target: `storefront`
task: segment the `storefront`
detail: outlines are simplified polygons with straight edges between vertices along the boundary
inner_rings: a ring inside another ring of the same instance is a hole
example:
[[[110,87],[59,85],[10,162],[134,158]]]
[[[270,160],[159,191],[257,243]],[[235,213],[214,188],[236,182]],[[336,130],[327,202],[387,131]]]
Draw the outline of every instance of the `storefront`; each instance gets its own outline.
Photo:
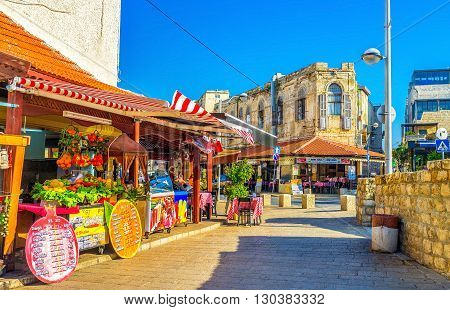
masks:
[[[317,137],[311,139],[299,140],[279,143],[281,150],[280,159],[275,163],[272,156],[273,149],[266,147],[251,147],[241,150],[238,159],[245,159],[256,164],[255,169],[257,173],[255,177],[261,185],[261,191],[285,193],[293,193],[299,188],[311,188],[313,192],[324,193],[338,193],[340,188],[356,188],[356,178],[364,175],[364,167],[367,167],[367,151],[359,148],[329,141]],[[370,151],[370,158],[371,172],[376,167],[380,168],[383,162],[384,155]]]

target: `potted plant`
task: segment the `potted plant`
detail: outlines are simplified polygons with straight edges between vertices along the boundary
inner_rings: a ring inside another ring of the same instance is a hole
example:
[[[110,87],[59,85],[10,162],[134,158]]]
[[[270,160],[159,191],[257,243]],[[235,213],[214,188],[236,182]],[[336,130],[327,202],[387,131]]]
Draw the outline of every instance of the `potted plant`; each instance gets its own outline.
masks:
[[[225,186],[224,192],[227,198],[226,207],[227,212],[229,204],[234,198],[243,198],[249,195],[248,187],[244,184],[249,181],[252,176],[254,172],[253,168],[246,160],[235,162],[235,163],[225,169],[225,173],[230,181],[230,183]]]

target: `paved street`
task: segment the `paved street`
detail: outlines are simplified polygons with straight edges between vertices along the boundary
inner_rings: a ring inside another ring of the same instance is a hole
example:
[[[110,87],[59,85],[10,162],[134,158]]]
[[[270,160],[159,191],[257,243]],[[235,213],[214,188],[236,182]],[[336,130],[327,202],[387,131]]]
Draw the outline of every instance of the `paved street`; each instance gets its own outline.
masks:
[[[418,264],[401,254],[375,254],[370,252],[369,229],[356,226],[354,213],[339,211],[337,196],[318,199],[316,209],[312,210],[269,208],[265,208],[265,223],[259,227],[225,226],[205,234],[191,237],[140,253],[133,259],[112,261],[77,271],[68,281],[55,285],[36,285],[27,287],[23,289],[441,289],[450,289],[450,283],[446,278],[429,269]]]

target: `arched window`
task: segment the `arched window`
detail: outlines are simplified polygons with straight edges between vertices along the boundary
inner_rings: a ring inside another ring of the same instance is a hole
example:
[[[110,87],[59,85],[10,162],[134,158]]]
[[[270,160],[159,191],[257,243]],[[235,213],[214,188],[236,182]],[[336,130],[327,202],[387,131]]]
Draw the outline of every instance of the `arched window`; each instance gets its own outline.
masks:
[[[328,87],[327,103],[328,101],[328,114],[331,115],[341,115],[342,95],[342,90],[341,88],[338,84],[334,83]]]
[[[251,122],[251,113],[249,105],[246,110],[246,118],[245,120],[247,124],[250,124]]]
[[[279,97],[277,101],[276,121],[277,126],[278,125],[281,125],[283,122],[283,101],[282,97]]]
[[[261,100],[258,105],[258,127],[261,129],[265,128],[264,127],[264,101]]]
[[[239,119],[243,120],[243,108],[241,108],[243,107],[239,108],[238,117]]]

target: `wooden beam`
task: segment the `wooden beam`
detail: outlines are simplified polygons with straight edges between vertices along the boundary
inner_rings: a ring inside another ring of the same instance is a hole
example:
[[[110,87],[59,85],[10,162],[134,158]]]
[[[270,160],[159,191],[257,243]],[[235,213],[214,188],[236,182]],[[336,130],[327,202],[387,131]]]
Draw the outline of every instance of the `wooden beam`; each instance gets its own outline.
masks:
[[[18,106],[13,108],[8,107],[6,113],[6,123],[5,134],[19,135],[21,134],[21,130],[23,118],[23,94],[19,92],[13,91],[8,93],[8,103],[16,105]]]
[[[200,165],[200,155],[199,151],[195,150],[194,149],[193,158],[193,200],[192,198],[193,204],[193,222],[198,224],[201,220],[200,205],[200,180],[201,176]]]
[[[213,156],[212,152],[207,154],[207,190],[208,192],[212,192],[213,188]]]
[[[136,157],[133,164],[133,175],[134,187],[137,188],[139,184],[139,161],[137,155]],[[140,135],[140,121],[135,121],[134,124],[134,141],[138,143],[139,143]]]

